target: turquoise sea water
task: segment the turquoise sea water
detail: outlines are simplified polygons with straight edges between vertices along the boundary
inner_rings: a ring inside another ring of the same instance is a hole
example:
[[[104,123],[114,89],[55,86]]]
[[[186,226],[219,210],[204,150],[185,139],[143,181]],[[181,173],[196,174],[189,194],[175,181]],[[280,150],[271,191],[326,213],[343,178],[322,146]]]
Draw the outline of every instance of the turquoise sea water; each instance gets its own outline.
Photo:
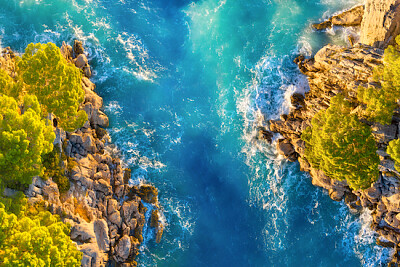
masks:
[[[93,80],[97,85],[97,91],[104,99],[106,113],[110,116],[110,132],[116,148],[132,171],[133,182],[149,181],[160,190],[159,196],[166,227],[161,244],[156,244],[151,229],[146,228],[145,240],[138,261],[143,266],[381,266],[391,251],[374,246],[374,235],[368,229],[368,214],[352,215],[344,204],[334,202],[320,189],[312,186],[308,177],[299,171],[298,165],[286,162],[278,157],[273,147],[255,140],[257,127],[288,110],[287,99],[291,92],[307,90],[306,82],[292,62],[299,52],[309,55],[327,43],[345,43],[341,30],[315,34],[309,27],[310,23],[341,9],[350,7],[359,2],[354,0],[210,0],[195,1],[183,0],[20,0],[0,0],[0,39],[2,47],[10,46],[21,53],[29,42],[54,42],[59,45],[64,41],[71,42],[76,38],[84,41],[94,72]]]

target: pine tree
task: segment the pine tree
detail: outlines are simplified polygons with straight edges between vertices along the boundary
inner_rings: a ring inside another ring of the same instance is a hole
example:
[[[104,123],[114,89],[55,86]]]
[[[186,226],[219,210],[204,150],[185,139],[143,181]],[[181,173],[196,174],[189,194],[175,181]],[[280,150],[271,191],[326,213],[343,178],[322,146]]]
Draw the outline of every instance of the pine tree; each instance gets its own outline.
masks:
[[[30,94],[36,95],[41,105],[45,115],[50,112],[58,117],[60,125],[64,130],[71,131],[82,126],[87,119],[87,114],[82,110],[78,111],[79,105],[84,101],[84,92],[81,85],[81,81],[82,75],[80,70],[66,60],[62,55],[59,48],[54,43],[42,44],[29,44],[26,49],[22,57],[17,64],[17,70],[24,84],[24,89]]]
[[[395,139],[391,141],[390,141],[388,146],[387,148],[387,152],[390,156],[395,162],[395,166],[396,170],[400,171],[400,139]]]
[[[34,267],[39,266],[66,266],[81,266],[82,253],[78,251],[76,246],[71,240],[69,236],[69,227],[60,221],[59,217],[47,211],[37,211],[32,207],[28,208],[26,198],[20,198],[18,199],[3,199],[0,203],[0,267],[4,266],[30,266]],[[9,207],[2,203],[13,203],[21,206],[17,214],[12,213]]]
[[[367,89],[361,86],[359,87],[357,96],[358,100],[366,105],[366,108],[362,114],[365,117],[370,120],[384,124],[390,124],[392,120],[393,112],[397,105],[397,101],[400,97],[400,36],[396,37],[397,45],[388,47],[384,53],[384,65],[377,68],[374,72],[374,79],[381,84],[381,89],[374,86],[369,86]]]
[[[21,93],[22,91],[23,84],[20,82],[15,82],[14,79],[10,77],[6,71],[0,68],[0,93],[9,96],[13,97],[17,99]]]
[[[352,189],[364,189],[369,187],[378,177],[378,169],[379,159],[376,153],[376,145],[369,126],[362,124],[355,115],[350,114],[352,109],[349,103],[345,100],[343,95],[339,94],[331,99],[331,106],[326,110],[319,111],[312,120],[312,126],[307,128],[302,134],[302,138],[306,143],[306,148],[305,157],[309,161],[313,168],[323,170],[327,176],[337,180],[347,180],[347,182]]]
[[[40,105],[37,100],[36,96],[26,95],[23,99],[23,104],[20,108],[14,98],[3,95],[0,99],[0,185],[12,187],[21,184],[30,184],[33,176],[40,174],[42,170],[41,159],[42,154],[50,152],[53,148],[53,141],[55,137],[52,127],[49,123],[42,119]]]

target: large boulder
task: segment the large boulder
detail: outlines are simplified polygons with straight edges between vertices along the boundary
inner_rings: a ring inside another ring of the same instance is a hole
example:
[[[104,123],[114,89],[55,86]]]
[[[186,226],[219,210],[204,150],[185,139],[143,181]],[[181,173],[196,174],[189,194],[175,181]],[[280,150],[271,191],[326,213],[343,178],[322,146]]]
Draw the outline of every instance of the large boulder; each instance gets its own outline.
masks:
[[[84,253],[83,254],[82,263],[81,267],[101,267],[105,266],[105,262],[108,258],[106,254],[101,253],[98,248],[97,244],[93,243],[86,243],[84,244],[79,246],[79,250]]]
[[[277,152],[281,155],[282,155],[287,159],[292,162],[296,161],[297,157],[297,154],[292,144],[286,139],[279,139],[277,143]]]
[[[66,44],[63,40],[63,42],[62,45],[60,49],[61,53],[65,59],[68,59],[66,60],[71,61],[73,57],[73,50],[71,46]]]
[[[85,223],[75,224],[71,229],[71,233],[70,235],[72,240],[82,243],[89,243],[93,242],[96,238],[93,227],[93,224]]]
[[[80,54],[76,59],[75,64],[76,67],[82,69],[88,64],[88,60],[87,58],[84,54]]]
[[[122,262],[126,260],[129,257],[131,248],[131,239],[129,236],[125,235],[118,241],[118,242],[115,248],[115,258],[117,262]]]
[[[112,193],[112,188],[108,182],[102,179],[100,179],[95,181],[94,180],[93,186],[94,190],[101,192],[105,195],[111,195]]]
[[[80,55],[80,54],[84,54],[84,50],[83,45],[81,41],[76,40],[75,39],[73,48],[74,52],[74,56],[76,57]]]
[[[108,252],[110,249],[110,239],[108,234],[109,230],[108,226],[105,220],[103,219],[99,219],[94,222],[94,232],[96,236],[97,243],[100,250],[104,252]]]
[[[122,209],[122,215],[124,219],[125,222],[128,223],[132,217],[132,215],[138,213],[138,208],[139,204],[137,201],[133,200],[131,201],[125,201],[122,206],[121,211]]]

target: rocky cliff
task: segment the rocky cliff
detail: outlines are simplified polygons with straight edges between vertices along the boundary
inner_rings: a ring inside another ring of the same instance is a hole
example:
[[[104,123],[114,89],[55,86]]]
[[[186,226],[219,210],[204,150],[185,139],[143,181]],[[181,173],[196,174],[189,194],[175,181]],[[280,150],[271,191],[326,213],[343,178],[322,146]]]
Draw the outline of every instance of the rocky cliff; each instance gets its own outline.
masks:
[[[366,0],[365,5],[365,9],[364,16],[362,21],[361,30],[360,42],[369,45],[382,48],[386,47],[389,44],[393,43],[394,39],[400,32],[400,0]]]
[[[121,160],[106,152],[109,140],[108,133],[104,128],[108,127],[108,118],[101,110],[103,103],[102,98],[95,93],[95,86],[89,79],[91,75],[91,70],[81,42],[75,41],[74,48],[64,43],[60,50],[66,59],[82,70],[85,75],[82,79],[82,87],[85,92],[85,99],[80,108],[88,113],[88,120],[82,127],[73,132],[66,132],[57,126],[57,118],[52,119],[56,137],[54,145],[62,160],[61,164],[65,174],[69,179],[70,187],[67,192],[60,192],[57,184],[50,179],[44,180],[39,177],[34,177],[32,183],[25,193],[32,205],[41,206],[60,216],[63,221],[71,225],[71,239],[76,242],[79,250],[83,252],[82,266],[86,267],[111,266],[136,266],[135,258],[138,254],[140,245],[143,240],[143,229],[146,224],[155,229],[157,242],[160,241],[163,229],[158,210],[157,189],[150,185],[144,185],[134,186],[129,184],[130,170],[123,167]],[[8,48],[1,53],[0,60],[0,67],[4,69],[12,76],[15,68],[13,63],[14,53]]]
[[[295,60],[300,70],[308,79],[310,90],[304,96],[296,93],[291,98],[291,109],[289,113],[282,115],[280,120],[271,120],[269,124],[270,130],[281,134],[283,138],[278,140],[276,145],[278,152],[291,161],[298,159],[301,169],[308,172],[314,185],[327,189],[330,197],[337,201],[344,200],[353,211],[359,211],[365,208],[372,210],[373,220],[371,228],[379,234],[378,244],[395,248],[392,261],[389,265],[398,266],[400,262],[400,175],[394,167],[394,163],[385,151],[389,141],[400,137],[400,117],[399,108],[395,112],[391,125],[381,125],[377,123],[366,122],[371,128],[377,144],[380,160],[378,180],[365,190],[351,190],[345,181],[334,180],[325,175],[323,171],[313,169],[303,156],[305,151],[305,143],[300,138],[302,132],[310,125],[311,120],[318,111],[328,108],[332,97],[339,93],[344,92],[353,103],[355,107],[354,112],[358,112],[356,97],[359,86],[367,87],[372,86],[378,86],[371,77],[374,69],[378,66],[383,64],[383,48],[392,42],[394,38],[400,31],[399,25],[400,19],[399,1],[391,0],[383,1],[367,0],[361,14],[361,7],[357,7],[345,12],[344,16],[339,14],[332,17],[325,22],[313,25],[315,29],[321,29],[334,25],[335,17],[348,18],[352,21],[358,21],[353,15],[362,16],[360,28],[361,32],[360,42],[351,47],[343,47],[332,45],[325,46],[311,58],[300,56]],[[342,25],[352,24],[341,21]],[[263,130],[264,135],[269,132]]]

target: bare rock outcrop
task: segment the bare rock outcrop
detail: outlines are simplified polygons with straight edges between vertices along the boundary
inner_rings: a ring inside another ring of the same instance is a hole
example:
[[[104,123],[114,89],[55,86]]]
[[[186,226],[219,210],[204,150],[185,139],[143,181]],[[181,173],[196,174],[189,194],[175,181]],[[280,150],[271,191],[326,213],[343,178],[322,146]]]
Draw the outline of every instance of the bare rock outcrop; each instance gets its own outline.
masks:
[[[375,47],[384,48],[389,44],[393,44],[395,38],[400,32],[400,0],[366,0],[365,7],[364,16],[362,21],[361,30],[360,42],[364,44],[370,45]]]
[[[345,27],[354,26],[360,26],[363,18],[364,12],[364,5],[359,5],[347,10],[343,11],[336,15],[335,15],[320,23],[314,24],[312,25],[314,29],[320,30],[332,27],[333,26],[341,26]]]

